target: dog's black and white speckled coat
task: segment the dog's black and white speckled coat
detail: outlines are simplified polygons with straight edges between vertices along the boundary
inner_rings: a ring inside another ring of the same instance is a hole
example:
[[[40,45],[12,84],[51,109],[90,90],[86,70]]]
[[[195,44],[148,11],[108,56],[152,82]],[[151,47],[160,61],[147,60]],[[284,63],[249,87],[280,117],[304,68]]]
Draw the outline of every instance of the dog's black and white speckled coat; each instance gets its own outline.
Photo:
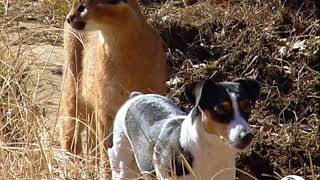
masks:
[[[194,104],[194,108],[187,114],[179,109],[179,107],[166,97],[154,94],[148,94],[132,93],[130,99],[121,107],[116,116],[114,125],[113,136],[113,147],[108,149],[108,153],[112,170],[112,175],[113,179],[135,178],[140,173],[149,174],[145,177],[149,178],[153,175],[156,175],[158,179],[169,179],[173,177],[180,179],[196,179],[207,180],[212,178],[224,180],[235,179],[235,154],[244,149],[251,143],[252,138],[252,134],[247,122],[249,117],[251,108],[258,96],[260,91],[260,86],[255,80],[244,79],[233,82],[224,82],[216,83],[211,80],[203,81],[189,85],[185,89],[186,97]]]

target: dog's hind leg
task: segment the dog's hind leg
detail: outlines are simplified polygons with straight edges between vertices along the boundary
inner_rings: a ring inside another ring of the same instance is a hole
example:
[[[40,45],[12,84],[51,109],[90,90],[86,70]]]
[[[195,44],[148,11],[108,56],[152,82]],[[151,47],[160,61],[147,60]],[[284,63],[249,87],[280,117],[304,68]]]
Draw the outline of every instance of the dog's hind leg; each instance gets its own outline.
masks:
[[[124,179],[131,178],[135,179],[137,178],[139,174],[139,170],[136,164],[132,148],[130,143],[127,137],[123,131],[118,127],[117,127],[119,131],[114,131],[113,138],[113,147],[108,149],[108,154],[112,171],[112,179],[116,180],[120,179]]]

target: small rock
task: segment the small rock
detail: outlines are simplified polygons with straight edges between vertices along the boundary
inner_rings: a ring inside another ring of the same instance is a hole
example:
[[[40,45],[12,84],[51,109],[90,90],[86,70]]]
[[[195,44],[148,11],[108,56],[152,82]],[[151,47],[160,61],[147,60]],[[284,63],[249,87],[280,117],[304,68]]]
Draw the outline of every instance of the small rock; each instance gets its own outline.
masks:
[[[202,68],[206,67],[206,64],[205,63],[201,63],[199,64],[193,65],[193,68]]]
[[[279,51],[280,55],[284,56],[287,52],[287,47],[285,46],[281,46],[279,49]]]
[[[306,48],[305,41],[306,40],[301,40],[303,41],[299,41],[295,42],[292,48],[294,50],[304,50]]]
[[[176,76],[177,77],[172,78],[168,81],[166,82],[167,86],[171,87],[174,86],[175,86],[183,82],[183,79]]]

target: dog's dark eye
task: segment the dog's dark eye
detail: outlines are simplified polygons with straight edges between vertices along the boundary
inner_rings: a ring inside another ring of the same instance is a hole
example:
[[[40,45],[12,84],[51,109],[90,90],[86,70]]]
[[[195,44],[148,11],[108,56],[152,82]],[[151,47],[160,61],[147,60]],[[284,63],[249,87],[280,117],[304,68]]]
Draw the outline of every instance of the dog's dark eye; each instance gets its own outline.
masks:
[[[234,111],[232,105],[233,104],[229,101],[224,101],[220,103],[213,106],[212,115],[217,122],[224,123],[229,123],[232,119],[234,115]]]
[[[221,116],[225,114],[227,114],[231,112],[232,112],[232,106],[230,102],[226,101],[224,102],[223,102],[215,106],[214,105],[214,109],[215,113],[216,113]]]
[[[252,105],[253,105],[251,101],[247,100],[241,100],[239,103],[240,110],[244,113],[246,114],[250,114]]]

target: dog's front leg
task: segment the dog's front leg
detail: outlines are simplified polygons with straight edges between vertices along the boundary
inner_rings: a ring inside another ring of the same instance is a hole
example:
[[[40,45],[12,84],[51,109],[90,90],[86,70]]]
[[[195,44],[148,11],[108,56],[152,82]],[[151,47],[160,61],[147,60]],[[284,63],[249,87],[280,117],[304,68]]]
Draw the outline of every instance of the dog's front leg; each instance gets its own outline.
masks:
[[[158,179],[163,180],[167,180],[171,179],[171,176],[169,174],[171,167],[170,169],[170,164],[167,160],[172,158],[167,156],[170,154],[170,153],[164,150],[165,149],[161,147],[165,146],[160,142],[159,142],[155,145],[153,155],[153,159],[156,175]]]

